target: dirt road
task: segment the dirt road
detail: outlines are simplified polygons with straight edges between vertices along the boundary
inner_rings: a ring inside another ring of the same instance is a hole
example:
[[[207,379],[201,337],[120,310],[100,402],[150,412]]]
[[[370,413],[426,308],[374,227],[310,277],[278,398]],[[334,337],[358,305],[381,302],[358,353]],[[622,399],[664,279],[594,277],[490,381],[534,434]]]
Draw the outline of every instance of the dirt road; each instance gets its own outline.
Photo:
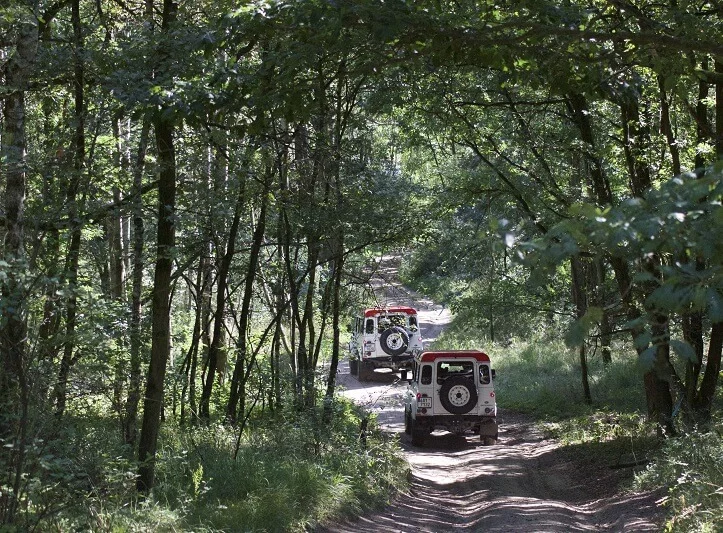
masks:
[[[398,375],[378,373],[375,382],[360,383],[350,374],[347,363],[340,366],[339,383],[346,395],[376,414],[379,423],[385,431],[398,435],[402,448],[411,467],[410,492],[400,496],[387,508],[352,521],[319,528],[318,532],[409,532],[477,531],[512,532],[661,531],[663,511],[656,503],[663,495],[659,493],[637,494],[618,493],[617,481],[627,473],[587,459],[584,464],[553,441],[544,439],[536,430],[532,420],[518,413],[498,411],[500,433],[497,446],[483,447],[476,436],[458,436],[443,432],[435,432],[428,437],[424,447],[413,447],[403,431],[403,394],[407,383],[399,383]],[[426,344],[437,337],[451,317],[447,310],[406,290],[395,281],[394,267],[392,263],[379,271],[378,294],[384,294],[382,305],[412,305],[418,309],[420,325]]]

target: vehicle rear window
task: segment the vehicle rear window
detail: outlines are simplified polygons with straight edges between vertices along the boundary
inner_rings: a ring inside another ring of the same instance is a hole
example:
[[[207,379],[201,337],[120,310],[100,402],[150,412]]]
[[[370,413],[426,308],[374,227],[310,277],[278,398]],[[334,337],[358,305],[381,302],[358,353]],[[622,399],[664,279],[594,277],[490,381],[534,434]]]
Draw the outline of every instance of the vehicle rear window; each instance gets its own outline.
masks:
[[[462,376],[467,377],[473,381],[474,363],[470,361],[444,361],[437,364],[437,383],[441,384],[450,377],[455,376]]]
[[[373,334],[374,332],[374,318],[370,318],[366,320],[365,331],[366,334]]]

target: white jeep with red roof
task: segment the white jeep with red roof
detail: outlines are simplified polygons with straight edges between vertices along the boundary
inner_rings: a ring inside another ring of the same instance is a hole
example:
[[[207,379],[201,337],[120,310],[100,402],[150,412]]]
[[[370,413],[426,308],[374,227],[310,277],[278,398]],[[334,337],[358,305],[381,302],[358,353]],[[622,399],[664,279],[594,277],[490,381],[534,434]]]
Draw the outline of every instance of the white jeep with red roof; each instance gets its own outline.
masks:
[[[480,350],[425,351],[413,359],[411,377],[406,371],[402,371],[402,379],[407,379],[409,384],[405,397],[405,432],[410,435],[413,444],[421,446],[432,431],[440,429],[459,434],[471,431],[479,434],[484,445],[496,444],[498,436],[495,394],[493,382],[494,374],[489,357]]]
[[[372,378],[376,368],[388,368],[396,371],[405,368],[411,368],[413,358],[423,351],[423,343],[419,327],[416,308],[402,306],[391,306],[365,309],[362,315],[354,318],[350,328],[352,337],[349,346],[350,355],[349,357],[351,373],[361,381],[366,381]]]

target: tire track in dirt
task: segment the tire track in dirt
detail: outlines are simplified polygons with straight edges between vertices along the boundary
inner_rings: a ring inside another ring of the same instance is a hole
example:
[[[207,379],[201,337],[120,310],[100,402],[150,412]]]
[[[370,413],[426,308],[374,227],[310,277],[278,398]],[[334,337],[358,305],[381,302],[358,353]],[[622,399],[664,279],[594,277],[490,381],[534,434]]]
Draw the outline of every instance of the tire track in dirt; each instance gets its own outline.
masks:
[[[410,467],[409,492],[396,497],[394,502],[385,508],[358,518],[322,526],[314,530],[319,533],[375,532],[431,532],[454,531],[527,532],[660,531],[663,514],[656,502],[662,495],[658,493],[634,494],[618,493],[616,486],[606,486],[591,472],[587,472],[554,441],[545,439],[536,429],[532,419],[518,413],[498,411],[500,431],[498,445],[484,447],[476,436],[462,436],[436,431],[428,437],[424,447],[413,447],[403,428],[403,396],[407,384],[400,382],[398,374],[375,372],[375,382],[360,383],[349,373],[348,362],[344,361],[339,368],[338,385],[345,395],[375,415],[382,429],[397,436]],[[409,291],[396,281],[396,261],[386,258],[380,264],[373,282],[379,305],[409,305],[418,309],[420,327],[426,344],[437,337],[451,319],[449,311]]]

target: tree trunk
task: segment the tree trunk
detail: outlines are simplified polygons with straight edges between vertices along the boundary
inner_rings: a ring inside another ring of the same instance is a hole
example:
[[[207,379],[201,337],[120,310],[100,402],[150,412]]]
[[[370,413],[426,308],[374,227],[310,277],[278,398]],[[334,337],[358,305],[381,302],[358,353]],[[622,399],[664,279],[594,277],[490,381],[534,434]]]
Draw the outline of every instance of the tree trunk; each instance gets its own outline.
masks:
[[[249,253],[249,261],[248,268],[244,283],[244,291],[239,322],[239,336],[237,352],[226,415],[228,420],[234,424],[238,419],[239,411],[239,403],[244,402],[245,390],[245,384],[251,365],[247,363],[247,339],[253,293],[260,256],[266,229],[266,222],[269,192],[273,172],[269,169],[266,176],[263,189],[261,193],[261,204],[256,227],[253,234],[252,244]],[[239,415],[244,416],[243,408]]]
[[[174,126],[172,114],[162,107],[155,119],[155,129],[159,171],[158,198],[157,256],[156,260],[152,301],[152,335],[151,354],[145,392],[144,411],[139,444],[139,466],[137,488],[140,493],[147,493],[154,487],[155,467],[155,460],[163,403],[166,365],[170,355],[171,334],[170,327],[171,279],[175,242],[176,163],[174,141]],[[178,5],[172,0],[163,0],[162,30],[167,36],[171,25],[175,21]],[[168,51],[161,50],[161,67],[163,59],[168,60]]]
[[[587,278],[585,272],[587,267],[579,257],[571,258],[572,282],[572,298],[576,308],[576,318],[579,320],[583,318],[587,311],[586,291],[585,282]],[[583,395],[585,403],[589,405],[592,404],[592,400],[588,376],[588,370],[586,346],[586,342],[584,339],[579,348],[579,356],[581,372]]]
[[[137,486],[139,491],[145,493],[154,487],[155,459],[163,401],[166,366],[170,353],[170,306],[171,278],[175,241],[175,213],[176,175],[174,141],[174,126],[170,119],[161,113],[155,122],[155,128],[159,167],[157,250],[152,303],[152,335],[151,358],[147,377],[142,426],[139,447],[139,468]],[[171,0],[164,0],[164,21],[169,17],[169,11],[175,9]]]
[[[711,418],[713,403],[715,399],[718,380],[721,369],[721,356],[723,348],[723,322],[717,322],[712,326],[706,365],[700,388],[694,402],[693,406],[700,420],[704,422],[709,422]]]
[[[333,285],[332,308],[332,354],[327,382],[325,402],[325,416],[328,420],[331,415],[331,405],[334,395],[338,365],[340,357],[340,337],[341,333],[340,322],[340,316],[342,311],[341,300],[341,286],[343,273],[344,255],[344,236],[341,232],[335,240],[336,243],[335,257],[333,263],[333,272],[332,279]]]
[[[223,333],[224,329],[225,313],[229,271],[235,250],[235,246],[245,194],[245,184],[241,183],[239,188],[233,220],[230,228],[227,242],[217,278],[217,286],[216,305],[213,335],[209,349],[205,380],[200,401],[199,410],[199,417],[206,421],[210,421],[210,401],[219,360],[219,353],[224,348],[222,344],[224,337]]]
[[[674,176],[681,174],[681,167],[680,156],[677,141],[674,134],[670,118],[670,104],[665,88],[663,76],[658,76],[658,81],[660,97],[660,107],[661,105],[660,122],[661,132],[665,135],[667,144],[670,151],[672,163],[672,171]]]
[[[715,68],[718,78],[715,89],[716,105],[715,109],[716,123],[716,136],[715,141],[717,160],[723,159],[723,81],[719,81],[723,74],[723,60],[715,60]]]
[[[85,149],[84,54],[83,34],[80,16],[80,0],[73,0],[71,16],[74,38],[74,97],[75,131],[73,151],[74,162],[73,169],[66,196],[68,204],[68,217],[70,221],[70,236],[65,268],[65,277],[68,287],[68,298],[66,304],[65,336],[63,346],[63,351],[55,393],[55,414],[59,417],[64,414],[67,398],[67,384],[71,368],[76,363],[78,355],[74,354],[75,346],[75,331],[77,324],[77,281],[80,257],[81,233],[80,213],[78,198],[81,179],[85,165]]]
[[[29,384],[26,374],[27,336],[25,289],[21,280],[16,277],[15,270],[24,269],[24,203],[26,192],[26,135],[25,92],[35,64],[38,40],[38,29],[34,13],[19,13],[26,20],[20,24],[15,50],[5,64],[5,87],[2,144],[0,148],[0,164],[5,175],[4,207],[5,213],[5,232],[1,259],[13,267],[0,287],[3,303],[0,319],[0,440],[15,445],[10,449],[4,446],[1,452],[10,487],[0,492],[0,524],[13,524],[18,509],[20,492],[23,479],[22,472],[26,443],[29,394]]]
[[[138,407],[140,400],[141,382],[142,338],[141,329],[142,307],[143,271],[145,266],[143,257],[144,245],[144,231],[142,185],[150,126],[149,122],[145,120],[142,126],[134,172],[132,213],[133,223],[133,260],[131,302],[131,313],[129,326],[130,348],[130,360],[128,394],[125,408],[124,427],[124,439],[127,444],[135,446],[137,437],[137,429]]]

